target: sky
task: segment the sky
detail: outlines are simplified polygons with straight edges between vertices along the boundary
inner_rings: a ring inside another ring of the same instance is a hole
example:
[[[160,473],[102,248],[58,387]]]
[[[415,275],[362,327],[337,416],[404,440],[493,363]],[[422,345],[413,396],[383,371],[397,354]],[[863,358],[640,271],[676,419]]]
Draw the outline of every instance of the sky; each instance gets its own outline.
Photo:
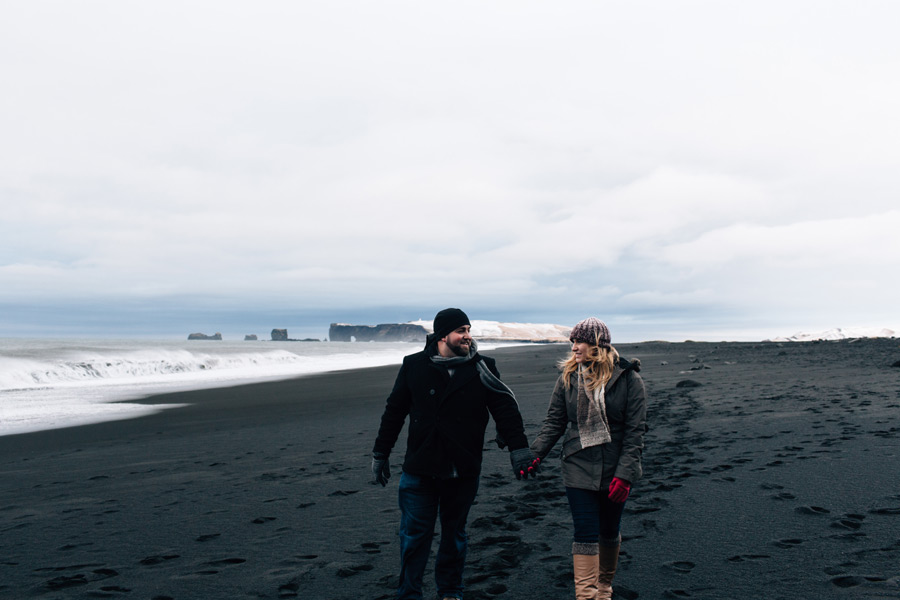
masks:
[[[615,340],[755,340],[838,327],[887,327],[900,331],[900,118],[899,3],[891,1],[499,1],[495,2],[101,1],[5,0],[0,11],[0,336],[185,335],[191,332],[264,333],[286,327],[292,337],[326,335],[329,322],[369,324],[429,319],[442,307],[460,306],[474,319],[571,325],[590,315],[607,321]]]

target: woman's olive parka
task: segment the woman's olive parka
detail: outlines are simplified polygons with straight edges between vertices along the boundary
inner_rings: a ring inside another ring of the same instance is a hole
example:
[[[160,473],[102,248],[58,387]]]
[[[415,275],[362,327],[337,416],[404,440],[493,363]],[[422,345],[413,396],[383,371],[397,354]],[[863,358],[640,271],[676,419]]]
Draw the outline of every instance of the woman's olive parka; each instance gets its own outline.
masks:
[[[634,483],[642,477],[642,454],[647,426],[646,420],[647,404],[645,388],[639,373],[641,362],[637,359],[630,361],[620,358],[605,389],[605,403],[611,438],[611,442],[583,449],[577,425],[577,373],[571,374],[568,388],[562,374],[558,379],[552,394],[546,418],[538,435],[530,447],[543,460],[560,438],[564,436],[561,454],[564,484],[568,487],[596,490],[606,490],[614,476]]]

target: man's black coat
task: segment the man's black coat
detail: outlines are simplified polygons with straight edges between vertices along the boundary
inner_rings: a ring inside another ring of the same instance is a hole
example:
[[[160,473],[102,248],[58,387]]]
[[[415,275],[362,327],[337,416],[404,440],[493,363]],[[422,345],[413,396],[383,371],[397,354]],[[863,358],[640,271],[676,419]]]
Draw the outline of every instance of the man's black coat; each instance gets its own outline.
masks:
[[[408,416],[410,420],[405,461],[402,470],[413,475],[431,477],[476,476],[480,473],[485,432],[490,416],[494,418],[498,431],[512,450],[528,447],[523,424],[516,401],[508,395],[489,390],[482,382],[475,364],[479,359],[499,378],[494,359],[476,354],[471,361],[455,368],[452,378],[447,369],[432,362],[424,351],[405,357],[387,402],[373,452],[389,455]]]

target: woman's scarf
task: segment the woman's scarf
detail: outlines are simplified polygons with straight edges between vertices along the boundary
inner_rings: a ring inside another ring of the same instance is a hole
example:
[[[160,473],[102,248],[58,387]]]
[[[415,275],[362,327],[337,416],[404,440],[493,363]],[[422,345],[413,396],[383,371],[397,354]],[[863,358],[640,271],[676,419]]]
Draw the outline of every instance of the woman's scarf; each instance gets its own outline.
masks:
[[[605,384],[589,394],[583,377],[583,368],[579,364],[578,375],[577,412],[577,424],[582,448],[592,447],[610,442],[611,438],[605,404]]]

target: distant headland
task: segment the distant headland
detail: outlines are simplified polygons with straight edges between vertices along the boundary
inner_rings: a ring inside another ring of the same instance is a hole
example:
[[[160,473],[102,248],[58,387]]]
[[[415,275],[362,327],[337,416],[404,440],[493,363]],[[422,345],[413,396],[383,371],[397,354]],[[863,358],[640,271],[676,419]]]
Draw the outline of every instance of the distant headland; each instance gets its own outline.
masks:
[[[517,323],[505,323],[493,321],[473,320],[471,324],[471,334],[477,341],[500,342],[519,342],[546,343],[567,342],[571,328],[566,326],[551,324]],[[401,324],[356,325],[332,323],[329,332],[329,339],[334,342],[367,341],[406,342],[424,342],[427,335],[433,332],[432,321],[419,320]]]
[[[385,342],[424,342],[428,333],[425,328],[418,324],[406,323],[400,324],[356,325],[337,323],[331,323],[329,330],[329,339],[333,342],[368,342],[372,341]]]
[[[418,320],[405,323],[388,323],[373,325],[338,323],[331,323],[327,340],[333,342],[389,342],[422,343],[433,330],[431,321]],[[550,343],[567,342],[571,328],[567,326],[551,324],[520,323],[473,320],[471,324],[471,334],[477,341],[494,342],[511,342]],[[296,339],[290,338],[287,329],[277,328],[271,330],[271,341],[318,342],[322,340],[312,338]],[[202,333],[191,333],[187,340],[223,340],[222,333],[210,335]],[[256,333],[243,336],[245,341],[259,341]]]

